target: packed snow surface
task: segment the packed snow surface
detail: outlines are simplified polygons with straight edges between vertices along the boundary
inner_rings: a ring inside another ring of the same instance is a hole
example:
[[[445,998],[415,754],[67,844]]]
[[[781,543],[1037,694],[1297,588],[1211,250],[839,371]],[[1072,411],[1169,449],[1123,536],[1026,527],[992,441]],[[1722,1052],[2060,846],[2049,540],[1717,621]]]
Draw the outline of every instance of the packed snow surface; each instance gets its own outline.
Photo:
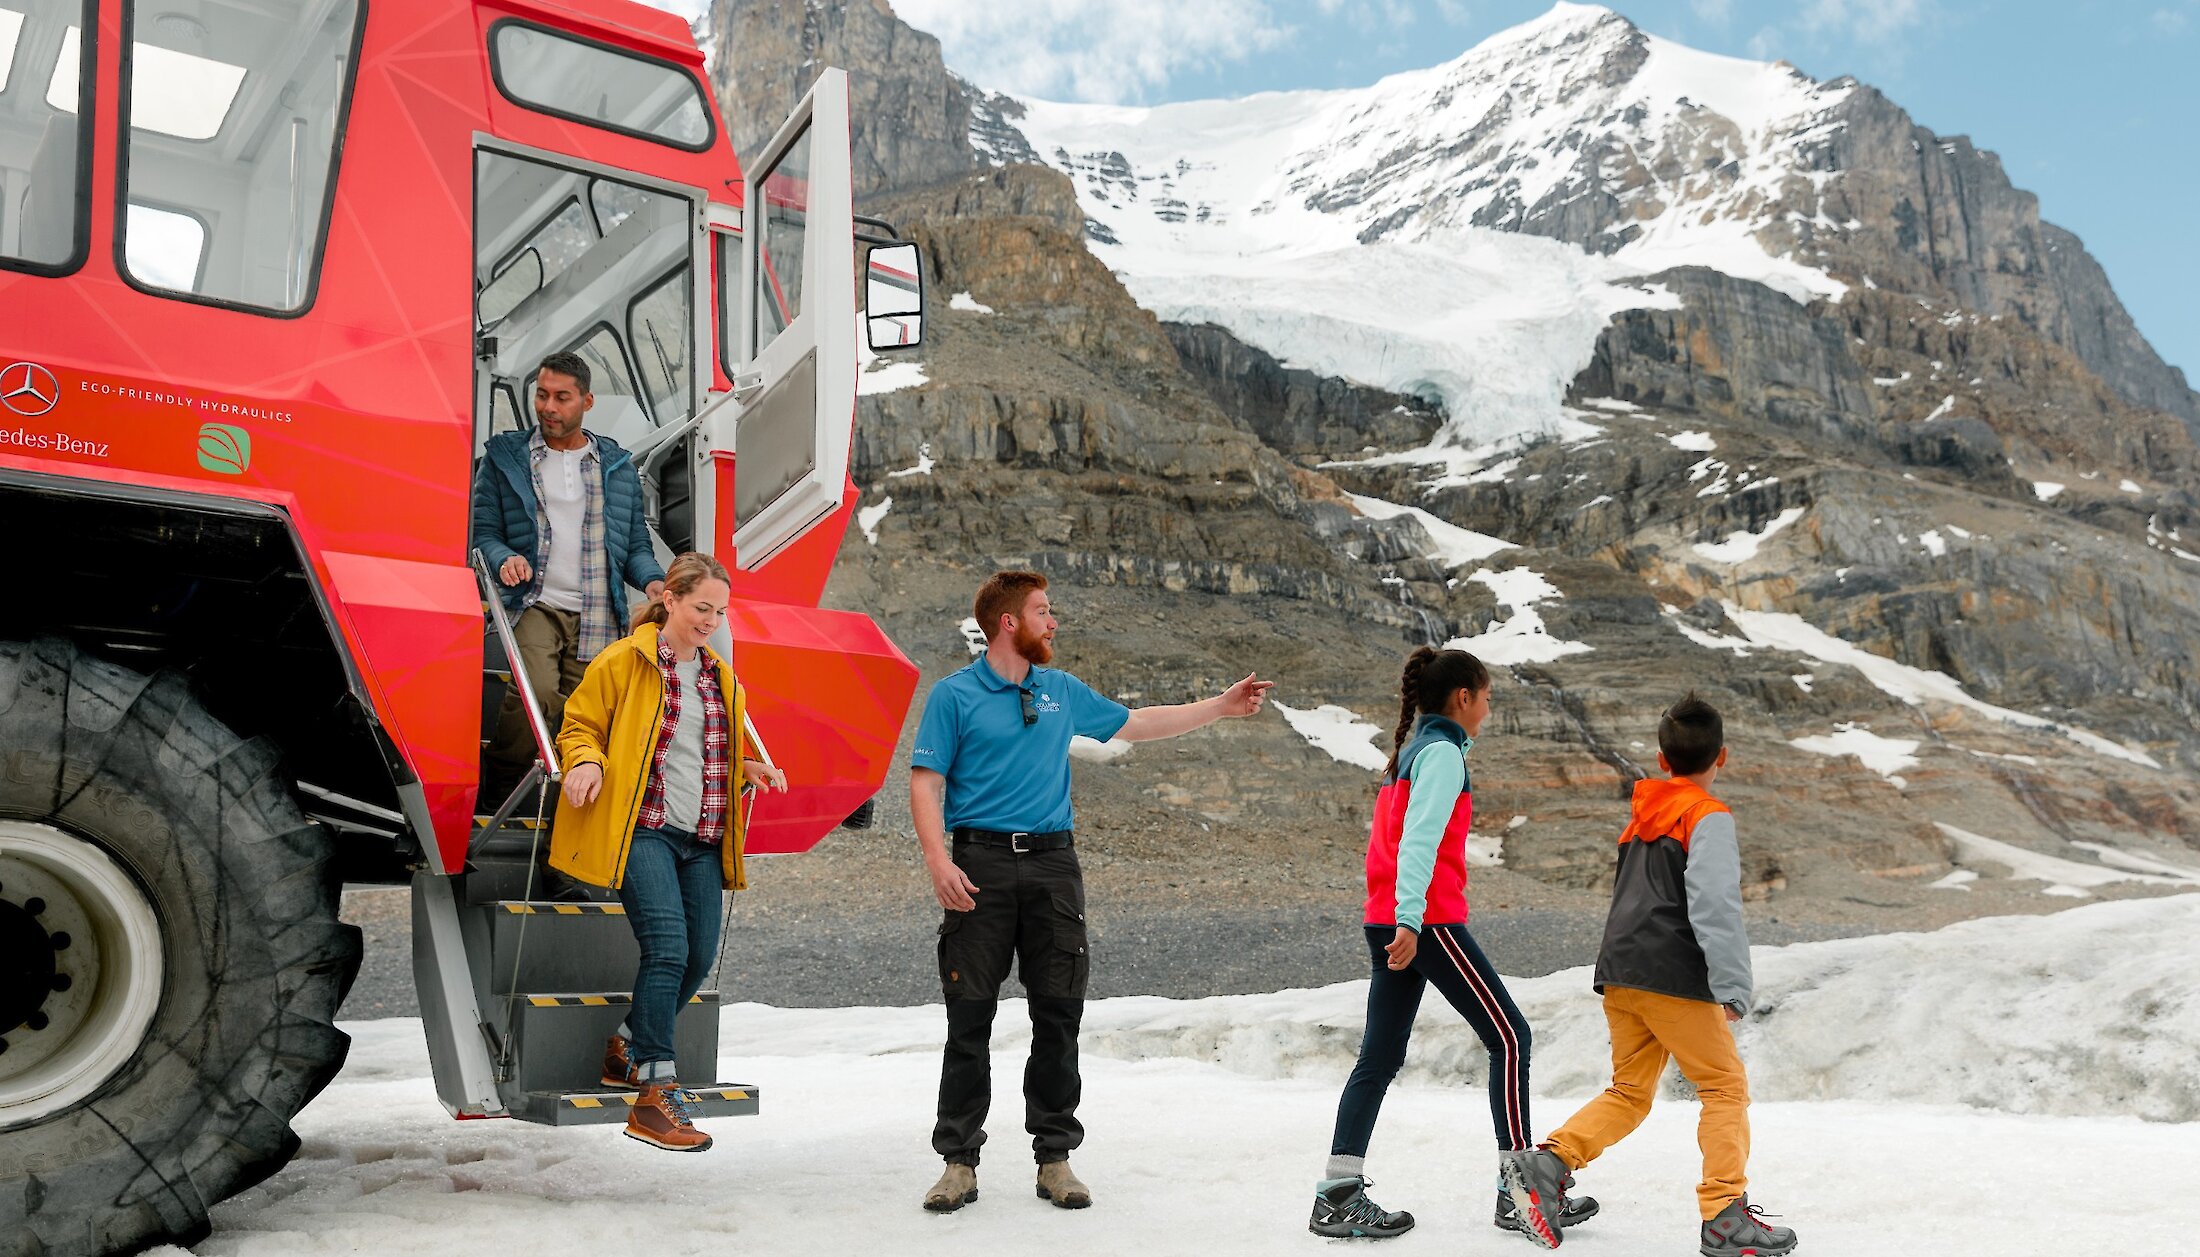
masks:
[[[877,545],[877,527],[892,507],[893,498],[889,495],[870,505],[859,508],[856,515],[856,521],[867,543]]]
[[[446,1119],[436,1100],[416,1019],[346,1023],[355,1040],[344,1072],[295,1122],[304,1144],[290,1167],[215,1210],[199,1257],[449,1253],[522,1247],[533,1257],[593,1257],[634,1250],[637,1232],[663,1237],[666,1252],[1121,1255],[1126,1252],[1252,1257],[1325,1248],[1304,1232],[1309,1196],[1362,1027],[1364,981],[1324,988],[1184,1001],[1145,997],[1093,1001],[1085,1017],[1079,1173],[1096,1192],[1091,1210],[1057,1211],[1030,1191],[1015,1091],[1030,1033],[1021,1001],[1005,1001],[995,1029],[995,1104],[980,1200],[954,1215],[928,1216],[916,1203],[939,1169],[928,1146],[943,1026],[941,1008],[725,1009],[720,1078],[760,1087],[761,1115],[704,1122],[718,1145],[701,1155],[663,1154],[603,1127],[560,1129]],[[1900,934],[1755,951],[1758,1007],[1735,1032],[1752,1079],[1751,1194],[1823,1253],[1991,1253],[1998,1257],[2124,1257],[2134,1236],[2200,1234],[2199,1009],[2189,977],[2200,964],[2200,895],[2177,895]],[[1409,1061],[1383,1112],[1368,1166],[1383,1204],[1417,1214],[1411,1251],[1530,1252],[1525,1242],[1489,1228],[1492,1151],[1481,1045],[1441,1000],[1424,1000]],[[1672,1093],[1669,1086],[1643,1127],[1578,1176],[1604,1212],[1567,1240],[1585,1253],[1689,1253],[1694,1243],[1695,1104]],[[1607,1030],[1584,968],[1508,984],[1534,1029],[1532,1125],[1544,1134],[1607,1081]],[[2093,1194],[2071,1190],[2074,1166],[2140,1166],[2146,1189],[2120,1195],[2109,1227]],[[1960,1174],[1920,1174],[1919,1157]],[[929,965],[929,952],[884,961]],[[1106,922],[1094,916],[1103,964]]]
[[[1724,540],[1714,543],[1697,543],[1692,547],[1697,554],[1722,564],[1735,565],[1754,559],[1764,542],[1802,517],[1808,508],[1798,506],[1785,509],[1759,531],[1739,530],[1732,533]]]
[[[1104,742],[1082,735],[1073,735],[1068,753],[1073,758],[1096,763],[1111,763],[1130,754],[1135,744],[1120,739],[1112,738]]]
[[[2162,886],[2200,886],[2200,873],[2098,844],[2072,842],[2071,846],[2094,854],[2099,862],[2068,859],[2026,849],[1940,822],[1934,824],[1956,845],[1963,864],[1983,862],[2004,867],[2010,879],[2045,882],[2044,894],[2076,898],[2089,897],[2090,889],[2122,881]]]
[[[1821,755],[1854,757],[1870,770],[1899,784],[1902,779],[1897,775],[1920,764],[1916,754],[1921,744],[1919,740],[1883,737],[1855,724],[1843,723],[1832,734],[1807,736],[1791,739],[1790,745]]]
[[[1368,496],[1347,493],[1343,496],[1365,517],[1380,520],[1409,517],[1419,523],[1431,544],[1426,556],[1451,568],[1481,560],[1499,552],[1517,547],[1512,543],[1452,524],[1422,508],[1405,506]]]
[[[1357,713],[1338,705],[1326,704],[1309,709],[1297,709],[1271,699],[1271,704],[1282,714],[1289,726],[1310,744],[1340,762],[1373,771],[1381,771],[1388,763],[1389,749],[1376,747],[1370,740],[1383,736],[1385,730],[1363,720]]]
[[[1562,4],[1543,17],[1495,35],[1451,61],[1351,90],[1285,92],[1144,108],[1025,101],[1010,122],[1038,157],[1071,175],[1098,253],[1141,303],[1165,319],[1213,323],[1293,364],[1406,393],[1441,396],[1454,419],[1446,438],[1459,445],[1554,427],[1564,389],[1589,362],[1596,336],[1621,309],[1675,307],[1675,297],[1641,278],[1680,265],[1699,265],[1765,283],[1801,302],[1846,291],[1823,271],[1766,250],[1759,233],[1790,226],[1778,202],[1814,201],[1823,176],[1817,154],[1837,127],[1824,117],[1852,89],[1815,83],[1788,66],[1709,55],[1642,33],[1606,9]],[[1534,233],[1569,201],[1609,193],[1635,214],[1626,244],[1605,254]],[[1844,229],[1821,215],[1813,230]]]
[[[1913,706],[1932,701],[1962,707],[2007,724],[2056,733],[2100,755],[2158,769],[2162,766],[2152,756],[2083,729],[1985,702],[1969,694],[1956,679],[1944,673],[1916,668],[1871,652],[1818,629],[1795,615],[1777,612],[1752,611],[1727,602],[1726,614],[1752,644],[1794,651],[1823,662],[1852,666],[1883,692]]]
[[[1593,649],[1584,642],[1563,640],[1551,635],[1536,604],[1561,597],[1561,591],[1539,573],[1519,566],[1499,573],[1487,568],[1477,570],[1468,579],[1491,587],[1502,611],[1509,608],[1509,617],[1495,622],[1479,634],[1455,638],[1446,643],[1446,648],[1471,652],[1487,666],[1505,666],[1547,662]]]

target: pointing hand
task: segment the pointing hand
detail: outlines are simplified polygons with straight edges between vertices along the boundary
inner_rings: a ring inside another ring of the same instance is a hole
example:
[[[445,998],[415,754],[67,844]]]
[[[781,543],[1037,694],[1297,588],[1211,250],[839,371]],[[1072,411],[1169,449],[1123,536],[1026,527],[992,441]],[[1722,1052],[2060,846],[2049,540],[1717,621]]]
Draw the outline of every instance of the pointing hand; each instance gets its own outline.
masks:
[[[1254,673],[1234,684],[1220,696],[1221,714],[1226,717],[1243,717],[1255,715],[1260,711],[1268,691],[1275,685],[1273,681],[1259,681]]]

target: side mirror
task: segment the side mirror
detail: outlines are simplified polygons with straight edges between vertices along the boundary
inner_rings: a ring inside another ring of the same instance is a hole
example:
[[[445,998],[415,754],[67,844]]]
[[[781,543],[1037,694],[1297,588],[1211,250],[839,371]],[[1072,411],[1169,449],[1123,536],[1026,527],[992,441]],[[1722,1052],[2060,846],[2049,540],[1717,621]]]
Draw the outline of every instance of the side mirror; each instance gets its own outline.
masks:
[[[874,353],[915,347],[921,343],[923,314],[923,282],[919,247],[911,242],[871,247],[867,252],[865,317],[867,345]]]

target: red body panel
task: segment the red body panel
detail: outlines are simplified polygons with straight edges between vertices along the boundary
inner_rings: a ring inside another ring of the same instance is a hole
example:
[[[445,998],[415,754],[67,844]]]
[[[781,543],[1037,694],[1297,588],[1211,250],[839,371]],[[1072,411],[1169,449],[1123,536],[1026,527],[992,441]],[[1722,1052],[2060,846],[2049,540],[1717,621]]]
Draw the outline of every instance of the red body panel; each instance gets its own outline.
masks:
[[[79,271],[56,279],[0,270],[0,364],[31,361],[54,372],[62,400],[44,416],[0,422],[0,468],[261,501],[282,508],[294,522],[378,718],[424,787],[445,869],[459,868],[469,831],[477,764],[482,627],[478,588],[466,560],[473,418],[473,137],[476,132],[708,190],[713,201],[738,203],[740,175],[714,104],[716,143],[694,154],[534,112],[505,101],[492,84],[485,40],[493,21],[518,16],[701,69],[701,57],[678,18],[622,0],[455,5],[446,0],[370,0],[316,300],[302,317],[278,318],[151,295],[122,281],[114,257],[121,4],[100,4],[89,258]],[[915,669],[866,617],[814,609],[854,504],[852,491],[837,514],[760,573],[739,575],[733,617],[736,666],[751,694],[753,721],[799,788],[766,803],[759,850],[805,850],[879,786],[914,685]],[[244,429],[251,454],[241,474],[203,468],[195,451],[204,422]],[[730,467],[717,478],[722,521],[731,515]],[[730,567],[733,556],[720,535],[711,542]]]

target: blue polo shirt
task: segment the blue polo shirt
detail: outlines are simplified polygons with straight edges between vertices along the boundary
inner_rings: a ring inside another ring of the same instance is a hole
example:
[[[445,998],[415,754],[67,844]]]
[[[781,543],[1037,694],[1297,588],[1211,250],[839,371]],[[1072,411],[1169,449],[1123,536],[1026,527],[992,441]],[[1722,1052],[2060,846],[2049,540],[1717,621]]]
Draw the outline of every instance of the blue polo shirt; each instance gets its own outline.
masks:
[[[1064,670],[1033,666],[1022,688],[999,677],[982,654],[966,667],[940,680],[929,693],[911,757],[912,766],[938,771],[946,778],[945,821],[948,831],[964,827],[1010,832],[1048,832],[1073,828],[1068,750],[1073,734],[1106,741],[1125,725],[1130,709],[1103,696]],[[1025,724],[1019,688],[1030,691],[1036,723]]]

